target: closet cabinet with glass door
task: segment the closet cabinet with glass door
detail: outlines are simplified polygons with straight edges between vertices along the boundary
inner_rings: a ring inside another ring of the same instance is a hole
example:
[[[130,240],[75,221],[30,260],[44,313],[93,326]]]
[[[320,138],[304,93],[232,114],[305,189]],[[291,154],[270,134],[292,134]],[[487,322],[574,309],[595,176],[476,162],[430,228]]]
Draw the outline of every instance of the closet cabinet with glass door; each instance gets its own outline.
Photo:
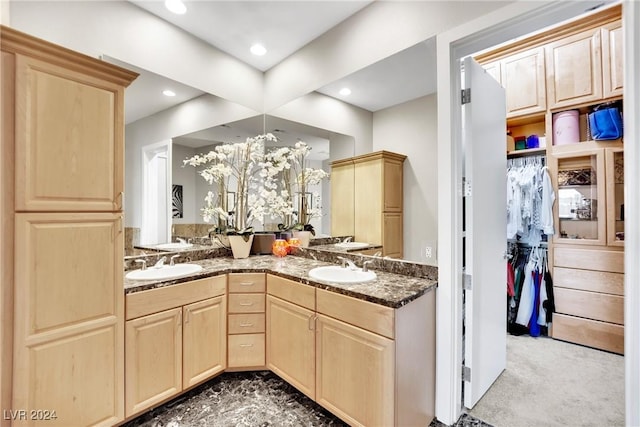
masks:
[[[623,149],[621,141],[603,142],[589,141],[584,143],[552,147],[551,165],[557,188],[555,212],[556,233],[553,240],[553,275],[556,312],[553,318],[552,337],[617,353],[624,353],[624,228]]]

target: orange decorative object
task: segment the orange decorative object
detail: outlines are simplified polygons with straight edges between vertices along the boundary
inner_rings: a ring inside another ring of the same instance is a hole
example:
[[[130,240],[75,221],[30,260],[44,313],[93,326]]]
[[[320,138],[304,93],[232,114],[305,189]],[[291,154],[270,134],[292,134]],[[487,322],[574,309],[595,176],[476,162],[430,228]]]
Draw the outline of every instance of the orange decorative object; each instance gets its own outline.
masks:
[[[272,251],[273,255],[280,257],[283,257],[287,255],[288,251],[288,244],[286,240],[280,239],[276,239],[272,245]]]
[[[293,237],[291,237],[288,241],[288,253],[291,253],[293,247],[299,247],[301,246],[301,242],[299,238]]]

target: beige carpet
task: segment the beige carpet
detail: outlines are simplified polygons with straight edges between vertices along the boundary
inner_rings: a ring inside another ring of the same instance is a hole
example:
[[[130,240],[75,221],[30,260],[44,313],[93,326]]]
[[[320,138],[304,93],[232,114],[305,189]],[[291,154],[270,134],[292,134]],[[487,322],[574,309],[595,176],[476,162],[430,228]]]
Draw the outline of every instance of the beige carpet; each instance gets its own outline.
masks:
[[[624,426],[624,358],[621,356],[544,337],[516,336],[507,335],[507,368],[469,414],[496,427],[588,426]]]

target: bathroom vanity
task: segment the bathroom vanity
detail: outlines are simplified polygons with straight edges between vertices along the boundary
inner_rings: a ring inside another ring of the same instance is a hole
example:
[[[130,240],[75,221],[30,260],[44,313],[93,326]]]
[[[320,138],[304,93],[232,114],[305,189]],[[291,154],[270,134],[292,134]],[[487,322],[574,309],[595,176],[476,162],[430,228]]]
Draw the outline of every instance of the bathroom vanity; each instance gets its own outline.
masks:
[[[307,274],[312,268],[329,264],[322,261],[294,256],[278,259],[272,256],[256,256],[239,260],[223,257],[193,261],[204,268],[195,275],[164,281],[125,281],[126,303],[126,417],[131,418],[226,370],[232,371],[269,369],[351,425],[427,425],[434,417],[435,391],[435,280],[377,271],[377,279],[366,283],[344,284],[313,281]]]

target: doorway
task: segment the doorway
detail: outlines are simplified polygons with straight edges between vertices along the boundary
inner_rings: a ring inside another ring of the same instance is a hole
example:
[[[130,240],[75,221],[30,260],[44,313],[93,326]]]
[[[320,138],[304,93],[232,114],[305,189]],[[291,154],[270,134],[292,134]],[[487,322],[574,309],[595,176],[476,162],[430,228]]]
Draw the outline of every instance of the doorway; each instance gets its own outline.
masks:
[[[579,5],[560,2],[541,6],[524,2],[503,8],[484,17],[438,36],[438,92],[449,96],[438,96],[439,134],[438,156],[441,167],[438,172],[439,192],[439,252],[441,256],[439,266],[438,315],[438,361],[436,415],[443,423],[454,424],[461,412],[462,376],[461,350],[462,344],[462,277],[460,273],[462,264],[460,231],[462,227],[461,204],[462,172],[461,125],[458,116],[461,83],[456,68],[460,59],[470,54],[560,22],[585,12],[586,2]],[[627,271],[625,296],[629,298],[626,304],[629,319],[629,303],[638,299],[637,292],[629,289],[632,278],[639,274]],[[626,324],[627,349],[630,342],[639,342],[629,334],[637,324],[637,307],[633,309],[635,324]],[[637,416],[638,404],[632,404],[627,390],[627,414],[631,412]],[[628,372],[626,382],[636,386],[630,391],[635,392],[636,403],[638,396],[637,377],[630,382]],[[627,93],[628,88],[625,84],[625,99],[631,99],[632,93]],[[638,353],[634,352],[631,356],[637,365]],[[632,27],[626,29],[627,34],[639,30]],[[637,206],[637,202],[627,200],[627,205]],[[638,12],[635,7],[628,9],[637,16]],[[637,183],[637,171],[633,170],[633,174]],[[627,360],[627,369],[634,361]],[[625,24],[633,19],[626,17]],[[628,76],[631,65],[625,70]],[[637,130],[631,135],[637,137]],[[582,10],[575,10],[576,5]]]
[[[142,217],[140,237],[140,245],[148,245],[166,243],[171,242],[171,140],[142,146],[142,169],[143,173],[142,180]]]

